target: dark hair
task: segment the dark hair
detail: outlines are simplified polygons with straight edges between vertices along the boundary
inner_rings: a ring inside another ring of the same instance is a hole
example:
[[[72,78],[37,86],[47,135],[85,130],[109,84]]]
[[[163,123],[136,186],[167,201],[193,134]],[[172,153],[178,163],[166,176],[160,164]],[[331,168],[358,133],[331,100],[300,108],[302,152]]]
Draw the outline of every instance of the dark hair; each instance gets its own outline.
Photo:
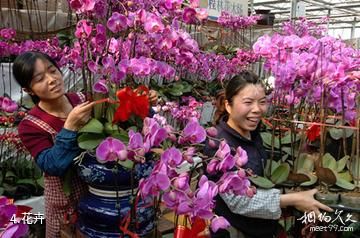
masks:
[[[227,100],[231,105],[233,100],[233,99],[238,93],[240,91],[244,88],[249,84],[254,84],[254,85],[258,84],[263,86],[262,82],[256,74],[250,71],[242,71],[242,72],[232,78],[231,79],[227,84],[227,86],[216,95],[216,111],[214,116],[214,120],[215,124],[219,123],[221,118],[225,116],[229,116],[225,108],[225,100]]]
[[[23,88],[30,89],[30,85],[33,77],[35,66],[37,59],[45,60],[50,62],[52,64],[61,72],[61,71],[57,64],[51,57],[46,54],[39,52],[35,52],[29,51],[17,56],[13,64],[13,74],[18,84]],[[32,99],[35,104],[39,102],[39,98],[35,95],[30,95]]]

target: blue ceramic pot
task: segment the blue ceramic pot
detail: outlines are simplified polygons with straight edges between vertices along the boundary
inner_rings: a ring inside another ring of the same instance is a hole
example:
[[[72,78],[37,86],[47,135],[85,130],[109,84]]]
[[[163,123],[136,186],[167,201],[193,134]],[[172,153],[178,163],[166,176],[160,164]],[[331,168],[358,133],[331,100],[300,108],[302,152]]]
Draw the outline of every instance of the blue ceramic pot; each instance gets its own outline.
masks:
[[[119,237],[121,234],[119,227],[120,222],[129,214],[131,206],[130,201],[132,200],[131,196],[127,196],[116,198],[103,197],[89,193],[89,195],[84,197],[79,204],[79,227],[82,233],[88,237],[92,237],[96,238],[101,237]],[[135,227],[135,232],[141,237],[148,235],[154,228],[154,210],[151,204],[151,199],[148,201],[140,201],[136,210],[136,215],[135,219],[137,224],[137,230]],[[145,206],[150,204],[150,207]]]
[[[109,162],[102,164],[98,162],[95,156],[88,154],[86,154],[78,166],[78,173],[81,179],[87,184],[92,187],[105,190],[112,190],[116,187],[120,190],[131,189],[131,171],[128,169],[118,165],[115,171],[115,162]],[[149,176],[152,170],[154,162],[150,161],[143,164],[136,164],[134,170],[134,186],[137,187],[139,180]]]
[[[113,238],[118,237],[122,234],[119,228],[120,222],[129,214],[131,207],[131,202],[133,198],[130,193],[131,191],[131,171],[119,165],[115,171],[115,163],[108,163],[102,164],[98,162],[94,156],[86,155],[82,160],[78,167],[78,172],[81,179],[85,181],[89,186],[89,193],[80,200],[78,208],[79,216],[79,220],[78,225],[81,232],[88,237],[96,238],[105,237]],[[146,201],[140,199],[136,211],[136,228],[132,231],[136,233],[141,237],[146,237],[154,228],[155,213],[151,197]],[[134,187],[137,188],[138,182],[141,178],[149,176],[153,167],[153,162],[148,162],[144,164],[136,164],[134,171]]]

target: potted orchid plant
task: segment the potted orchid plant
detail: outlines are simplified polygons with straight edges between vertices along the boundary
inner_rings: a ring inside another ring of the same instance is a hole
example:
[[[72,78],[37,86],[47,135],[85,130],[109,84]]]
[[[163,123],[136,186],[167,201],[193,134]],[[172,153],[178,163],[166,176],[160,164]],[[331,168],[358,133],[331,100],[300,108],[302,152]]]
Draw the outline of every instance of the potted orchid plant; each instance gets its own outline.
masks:
[[[173,209],[180,215],[187,215],[193,223],[198,218],[210,220],[214,231],[229,224],[212,214],[213,198],[219,192],[234,191],[238,194],[252,195],[254,191],[247,180],[244,171],[231,173],[217,184],[207,180],[204,176],[200,176],[200,189],[191,192],[186,185],[193,176],[184,172],[181,176],[174,169],[186,160],[190,163],[201,151],[195,148],[206,139],[206,132],[196,119],[189,118],[183,119],[180,127],[175,129],[165,123],[161,125],[153,118],[149,118],[149,87],[156,85],[164,88],[168,87],[172,96],[179,96],[188,91],[190,83],[181,83],[186,78],[208,82],[226,79],[249,63],[241,52],[231,60],[223,56],[201,51],[199,45],[186,30],[186,25],[199,25],[207,19],[207,12],[198,8],[199,1],[160,0],[155,6],[151,1],[142,0],[138,1],[69,0],[70,7],[76,12],[79,19],[75,31],[76,39],[72,47],[65,47],[60,61],[81,74],[86,95],[96,101],[93,119],[79,131],[78,143],[80,147],[86,150],[78,159],[78,170],[81,177],[89,184],[90,194],[80,202],[80,228],[83,233],[93,237],[104,235],[108,237],[118,237],[120,233],[132,236],[146,236],[154,227],[154,219],[158,210],[158,204],[164,199],[168,207]],[[242,164],[239,160],[244,160],[245,155],[230,156],[229,148],[221,142],[223,148],[213,160],[210,172],[220,170],[224,172]],[[208,205],[202,204],[197,211],[195,205],[203,199],[210,201]],[[211,188],[212,192],[209,196],[204,193],[207,188]],[[179,185],[186,193],[178,193]],[[99,205],[104,212],[99,213]],[[173,186],[175,179],[178,185]]]
[[[277,147],[289,156],[283,160],[291,166],[291,171],[288,178],[303,186],[312,186],[319,185],[321,190],[327,193],[331,190],[337,192],[358,190],[358,172],[354,168],[358,167],[360,155],[357,148],[359,137],[356,133],[359,129],[359,76],[359,63],[358,59],[359,51],[348,46],[341,40],[325,34],[326,27],[304,19],[293,22],[284,23],[280,32],[272,35],[266,35],[259,38],[253,47],[254,51],[265,59],[264,68],[275,77],[275,84],[271,100],[272,106],[276,109],[269,121],[272,132],[267,134],[267,146],[273,150]],[[282,143],[285,134],[284,129],[289,136],[287,141],[290,146],[285,148],[286,143]],[[335,194],[336,201],[330,201],[335,206],[340,202],[339,194]],[[347,193],[341,192],[340,197]],[[319,194],[319,198],[324,196]]]

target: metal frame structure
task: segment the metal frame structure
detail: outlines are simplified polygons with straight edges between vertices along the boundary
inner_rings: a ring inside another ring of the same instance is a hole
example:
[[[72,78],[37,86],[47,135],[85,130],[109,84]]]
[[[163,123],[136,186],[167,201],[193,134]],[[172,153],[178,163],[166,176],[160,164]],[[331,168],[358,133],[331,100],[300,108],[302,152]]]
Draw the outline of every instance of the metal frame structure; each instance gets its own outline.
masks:
[[[360,37],[360,1],[356,0],[287,0],[283,1],[275,0],[249,0],[249,6],[253,12],[253,10],[262,9],[271,10],[271,13],[275,13],[275,28],[281,22],[296,18],[295,9],[299,1],[303,2],[306,9],[306,18],[316,21],[320,21],[324,17],[329,17],[329,21],[327,26],[329,30],[329,34],[338,30],[343,30],[347,31],[349,38]]]

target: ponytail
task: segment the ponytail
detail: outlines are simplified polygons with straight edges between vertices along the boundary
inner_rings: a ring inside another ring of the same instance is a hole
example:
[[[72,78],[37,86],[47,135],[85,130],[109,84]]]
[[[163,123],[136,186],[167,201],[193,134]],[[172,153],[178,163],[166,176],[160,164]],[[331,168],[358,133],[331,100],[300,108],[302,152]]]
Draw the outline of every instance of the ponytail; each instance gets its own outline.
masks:
[[[215,98],[216,102],[215,101],[216,110],[214,116],[214,124],[216,125],[220,122],[221,118],[228,115],[228,114],[225,108],[225,101],[226,99],[225,94],[225,90],[223,89],[220,91],[219,91]]]

